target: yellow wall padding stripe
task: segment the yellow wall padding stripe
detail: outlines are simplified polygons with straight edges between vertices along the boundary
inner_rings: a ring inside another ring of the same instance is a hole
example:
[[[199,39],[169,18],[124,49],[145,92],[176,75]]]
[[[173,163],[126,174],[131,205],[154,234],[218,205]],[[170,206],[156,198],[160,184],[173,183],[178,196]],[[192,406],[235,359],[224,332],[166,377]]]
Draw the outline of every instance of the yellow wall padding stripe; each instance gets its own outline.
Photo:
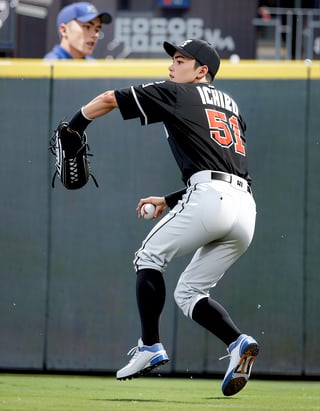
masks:
[[[46,78],[50,77],[51,73],[51,68],[49,64],[44,64],[42,60],[36,60],[32,59],[28,60],[22,59],[0,59],[0,78],[6,77],[7,78]]]
[[[79,61],[81,60],[60,60],[54,61],[30,59],[0,59],[0,78],[48,78],[52,76],[57,79],[116,78],[133,78],[168,79],[168,67],[172,61],[165,59],[141,59],[107,60]],[[217,79],[305,79],[309,77],[315,79],[320,79],[320,61],[314,61],[309,64],[303,61],[281,61],[243,60],[238,63],[232,63],[228,60],[222,60]]]

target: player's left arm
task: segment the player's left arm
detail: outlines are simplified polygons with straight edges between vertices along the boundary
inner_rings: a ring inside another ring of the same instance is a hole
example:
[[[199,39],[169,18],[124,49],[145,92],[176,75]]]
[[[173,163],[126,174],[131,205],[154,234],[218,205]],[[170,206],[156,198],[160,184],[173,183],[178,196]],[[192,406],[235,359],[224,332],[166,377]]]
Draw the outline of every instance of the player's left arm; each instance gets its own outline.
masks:
[[[69,123],[69,128],[82,134],[90,123],[94,119],[102,116],[107,114],[114,109],[119,107],[113,90],[109,90],[97,96],[79,110],[72,118]]]
[[[87,118],[94,119],[102,116],[107,114],[114,109],[118,107],[117,101],[113,90],[109,90],[99,95],[92,100],[82,108],[82,112]]]

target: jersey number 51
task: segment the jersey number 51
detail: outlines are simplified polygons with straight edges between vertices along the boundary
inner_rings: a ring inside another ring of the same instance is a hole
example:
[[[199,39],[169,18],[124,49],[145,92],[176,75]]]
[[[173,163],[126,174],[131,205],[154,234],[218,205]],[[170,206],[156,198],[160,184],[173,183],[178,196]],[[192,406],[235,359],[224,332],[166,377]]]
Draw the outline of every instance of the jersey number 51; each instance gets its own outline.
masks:
[[[209,109],[205,109],[209,125],[210,133],[211,138],[222,147],[228,148],[234,145],[235,152],[244,156],[246,155],[245,146],[242,141],[238,118],[234,115],[229,117],[223,112],[217,110]]]

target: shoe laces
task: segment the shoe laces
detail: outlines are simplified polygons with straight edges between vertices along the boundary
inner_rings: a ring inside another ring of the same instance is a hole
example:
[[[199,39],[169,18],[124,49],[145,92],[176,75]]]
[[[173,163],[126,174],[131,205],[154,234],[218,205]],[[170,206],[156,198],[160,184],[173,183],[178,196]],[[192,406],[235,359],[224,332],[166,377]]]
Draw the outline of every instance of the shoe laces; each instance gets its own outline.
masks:
[[[224,359],[232,357],[231,356],[231,354],[228,348],[227,349],[228,354],[227,352],[227,354],[219,358],[219,361]]]
[[[219,360],[222,360],[227,358],[231,358],[232,354],[231,353],[234,349],[242,340],[239,341],[239,338],[231,344],[226,349],[228,354],[219,358]]]
[[[128,362],[130,363],[134,361],[139,353],[139,346],[136,346],[132,348],[128,351],[127,355],[130,356],[132,356],[131,360]]]

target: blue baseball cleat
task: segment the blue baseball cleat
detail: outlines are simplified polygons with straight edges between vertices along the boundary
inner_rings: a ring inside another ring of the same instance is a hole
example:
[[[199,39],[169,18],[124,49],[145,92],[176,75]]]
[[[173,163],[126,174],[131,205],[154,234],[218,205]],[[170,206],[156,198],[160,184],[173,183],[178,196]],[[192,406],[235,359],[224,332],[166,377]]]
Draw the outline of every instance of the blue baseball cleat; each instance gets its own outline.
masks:
[[[168,362],[169,360],[168,356],[162,344],[161,343],[157,343],[151,346],[144,345],[142,339],[139,339],[138,346],[131,349],[128,353],[128,355],[132,355],[132,357],[128,364],[117,372],[116,377],[117,379],[122,380],[134,378],[145,375],[153,369]]]
[[[259,345],[253,338],[245,334],[241,334],[236,341],[231,344],[227,349],[229,353],[227,357],[230,357],[230,362],[222,384],[222,391],[225,396],[231,396],[237,393],[244,388],[250,376],[252,366],[255,359],[259,352]]]

